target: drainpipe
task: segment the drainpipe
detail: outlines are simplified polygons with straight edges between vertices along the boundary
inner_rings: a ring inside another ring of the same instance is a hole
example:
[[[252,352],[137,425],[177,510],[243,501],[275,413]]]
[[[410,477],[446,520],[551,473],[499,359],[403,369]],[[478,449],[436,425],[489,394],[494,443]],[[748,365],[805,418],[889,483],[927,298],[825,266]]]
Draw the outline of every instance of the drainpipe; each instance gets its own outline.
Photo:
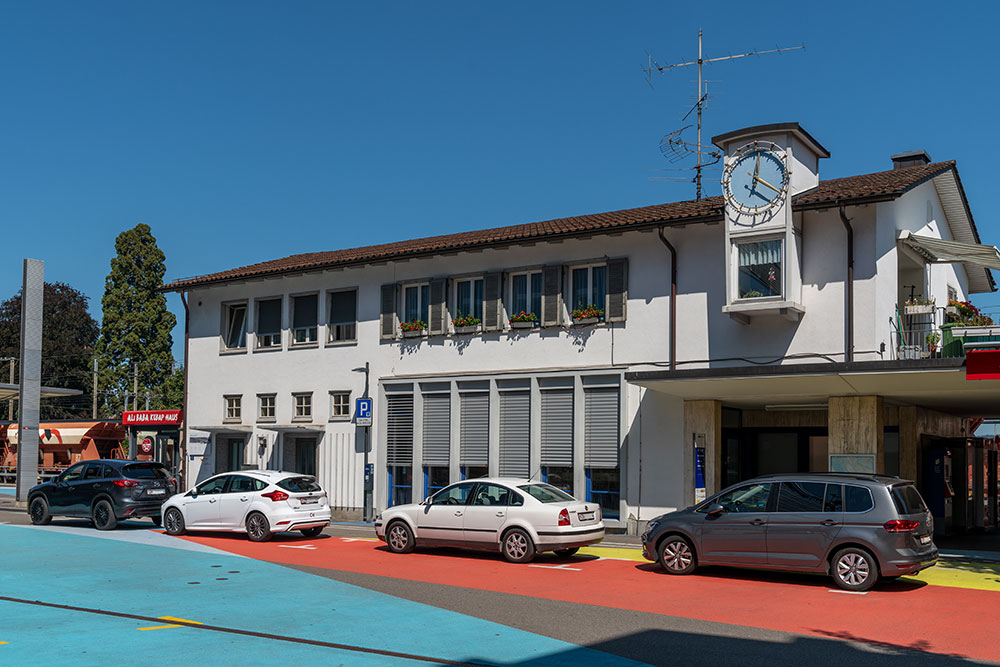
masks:
[[[182,452],[180,465],[181,475],[185,488],[188,484],[187,444],[188,400],[189,347],[189,327],[190,317],[188,304],[185,291],[179,291],[180,296],[184,309],[185,317],[184,340],[184,370],[182,398],[182,411],[183,418],[179,435],[180,441],[178,449]],[[178,493],[184,490],[178,488]]]
[[[847,263],[848,267],[846,291],[846,329],[845,362],[853,362],[854,335],[853,328],[854,322],[854,301],[853,297],[854,287],[854,256],[853,229],[851,225],[851,220],[847,218],[844,203],[838,202],[840,218],[847,232]]]
[[[659,237],[670,253],[671,275],[671,281],[669,325],[669,367],[671,371],[676,370],[676,308],[677,286],[677,263],[676,259],[677,255],[675,247],[665,238],[662,225],[658,230]]]

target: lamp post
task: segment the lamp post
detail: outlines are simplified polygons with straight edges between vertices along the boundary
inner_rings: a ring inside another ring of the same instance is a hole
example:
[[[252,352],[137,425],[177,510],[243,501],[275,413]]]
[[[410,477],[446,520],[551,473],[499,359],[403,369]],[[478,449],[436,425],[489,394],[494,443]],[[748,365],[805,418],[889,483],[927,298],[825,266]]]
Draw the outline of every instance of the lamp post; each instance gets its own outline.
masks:
[[[363,506],[363,521],[368,522],[372,521],[373,499],[373,489],[374,475],[369,473],[370,428],[367,424],[364,428],[364,444],[363,453],[364,457],[363,480],[364,497]],[[365,367],[352,368],[352,372],[363,372],[365,376],[365,386],[362,398],[369,398],[369,386],[370,364],[366,360]]]

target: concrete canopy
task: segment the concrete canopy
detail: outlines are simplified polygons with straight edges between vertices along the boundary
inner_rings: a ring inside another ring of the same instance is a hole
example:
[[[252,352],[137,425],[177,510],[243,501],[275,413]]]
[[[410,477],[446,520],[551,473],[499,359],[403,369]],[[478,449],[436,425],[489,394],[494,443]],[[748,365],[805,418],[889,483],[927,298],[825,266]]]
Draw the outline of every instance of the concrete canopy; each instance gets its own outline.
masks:
[[[48,387],[43,386],[41,389],[41,398],[54,398],[83,395],[81,390],[60,388]],[[18,399],[19,395],[19,384],[14,384],[0,383],[0,400]]]

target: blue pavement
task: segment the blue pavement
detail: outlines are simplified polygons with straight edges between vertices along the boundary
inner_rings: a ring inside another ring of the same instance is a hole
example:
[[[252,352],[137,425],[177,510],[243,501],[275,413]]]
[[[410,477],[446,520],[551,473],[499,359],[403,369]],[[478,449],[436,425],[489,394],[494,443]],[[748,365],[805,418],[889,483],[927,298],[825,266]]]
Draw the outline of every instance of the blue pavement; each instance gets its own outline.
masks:
[[[635,665],[639,663],[476,618],[400,599],[277,565],[227,554],[171,548],[174,539],[147,530],[115,531],[116,539],[63,532],[60,528],[0,525],[3,562],[0,574],[0,596],[151,617],[173,617],[215,626],[474,663],[535,666]],[[320,664],[379,665],[429,664],[402,658],[187,627],[160,628],[170,621],[154,622],[0,600],[0,664],[45,665],[56,663],[95,664],[126,660],[170,665],[213,661],[252,664],[305,660]]]

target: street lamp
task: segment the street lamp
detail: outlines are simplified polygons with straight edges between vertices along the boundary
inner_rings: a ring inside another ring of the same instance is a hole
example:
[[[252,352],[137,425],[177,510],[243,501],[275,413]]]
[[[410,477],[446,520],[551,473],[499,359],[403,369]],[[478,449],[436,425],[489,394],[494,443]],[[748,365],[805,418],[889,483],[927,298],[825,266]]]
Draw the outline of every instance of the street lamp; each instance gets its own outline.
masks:
[[[367,424],[364,428],[364,446],[363,450],[364,458],[363,481],[364,496],[363,507],[363,521],[368,522],[372,521],[373,497],[373,470],[369,470],[370,428]],[[365,385],[363,398],[369,398],[369,386],[370,364],[366,361],[365,366],[351,369],[354,372],[365,373]]]

